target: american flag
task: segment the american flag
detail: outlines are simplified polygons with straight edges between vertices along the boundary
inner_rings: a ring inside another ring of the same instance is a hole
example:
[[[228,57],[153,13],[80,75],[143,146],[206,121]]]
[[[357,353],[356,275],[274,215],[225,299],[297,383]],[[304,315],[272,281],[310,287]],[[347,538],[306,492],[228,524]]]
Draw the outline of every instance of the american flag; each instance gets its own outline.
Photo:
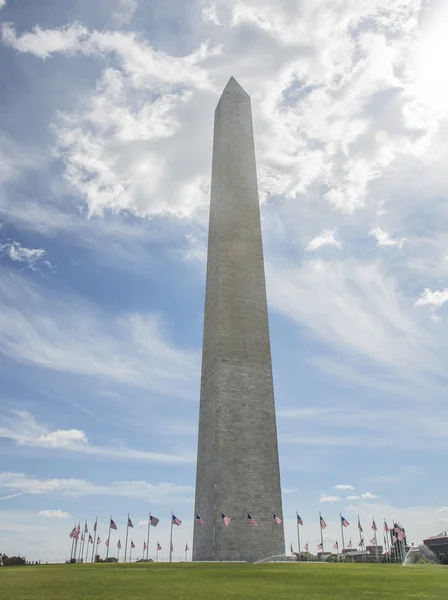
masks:
[[[328,526],[327,525],[325,521],[321,515],[320,517],[320,525],[321,529],[324,529]]]
[[[399,541],[403,541],[405,539],[405,535],[403,531],[400,531],[398,534],[398,539]]]
[[[132,528],[134,527],[131,520],[129,516],[128,517],[128,524],[127,526]]]
[[[99,536],[97,538],[97,544],[100,544],[101,542],[101,540]]]
[[[144,544],[144,549],[143,547],[144,551],[146,551],[147,547],[147,545],[145,541]]]
[[[94,525],[94,532],[98,531],[97,530],[97,518]]]
[[[75,535],[76,539],[77,539],[80,533],[80,525],[79,522],[75,529]]]
[[[358,515],[358,528],[360,532],[363,532],[363,529],[360,523],[360,520]]]
[[[110,529],[118,530],[117,529],[117,527],[115,523],[111,517],[110,522]]]
[[[121,543],[120,538],[117,544],[117,548],[120,549],[121,549]]]
[[[306,543],[305,546],[305,551],[308,552],[308,543]]]
[[[88,525],[86,520],[85,525],[84,532],[87,533],[88,531]]]
[[[371,544],[376,546],[376,543],[374,538],[371,538],[370,541]]]
[[[390,532],[389,531],[389,529],[385,520],[384,523],[383,528],[386,533]]]
[[[173,552],[174,550],[172,542],[170,546],[170,551]]]
[[[183,521],[179,520],[173,513],[172,518],[172,523],[178,526],[180,526],[182,522]]]
[[[297,520],[298,524],[303,526],[303,521],[299,515],[298,514],[297,512]]]
[[[157,544],[157,550],[162,550],[162,548],[159,542]]]
[[[322,549],[322,543],[319,543],[317,546],[318,549]]]
[[[90,533],[89,536],[88,542],[93,544],[93,540],[94,541],[92,536]]]
[[[76,524],[75,526],[71,532],[69,536],[71,538],[75,538],[77,534],[76,533]]]
[[[81,542],[84,542],[84,534],[82,534],[81,537]]]
[[[135,545],[133,541],[131,539],[131,548],[134,549],[135,547]]]
[[[372,530],[377,531],[377,527],[374,519],[371,526]]]
[[[394,545],[397,541],[397,537],[394,535],[392,538]]]
[[[196,524],[198,524],[202,526],[206,525],[205,524],[204,522],[199,515],[196,514],[196,518],[195,520]]]
[[[274,522],[276,525],[280,525],[282,522],[282,521],[274,512],[273,516]]]
[[[159,522],[159,519],[153,516],[151,516],[150,521],[150,525],[154,527],[156,527]]]
[[[228,527],[230,523],[231,519],[223,513],[222,514],[222,521],[226,527]]]
[[[362,537],[359,543],[359,544],[357,545],[362,547],[364,544],[364,540]]]
[[[348,527],[349,526],[349,522],[341,515],[341,522],[344,527]]]
[[[338,549],[338,542],[337,540],[333,546],[334,549]]]
[[[397,524],[394,529],[395,533],[398,533],[396,534],[400,533],[401,529]]]
[[[257,522],[251,517],[252,516],[248,514],[247,516],[248,520],[248,524],[255,526],[257,526]]]
[[[106,547],[110,546],[109,545],[109,539],[110,538],[106,539],[105,544]]]
[[[293,552],[293,547],[292,542],[290,548],[291,554],[293,554],[294,550]]]
[[[186,544],[185,548],[185,552],[188,552],[189,550],[188,544]]]

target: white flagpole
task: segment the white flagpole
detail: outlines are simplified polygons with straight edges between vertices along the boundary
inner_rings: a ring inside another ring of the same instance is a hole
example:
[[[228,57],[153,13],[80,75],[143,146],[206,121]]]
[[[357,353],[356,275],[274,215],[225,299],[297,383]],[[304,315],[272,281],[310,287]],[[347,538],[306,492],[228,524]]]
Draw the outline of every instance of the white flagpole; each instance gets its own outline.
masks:
[[[108,537],[108,542],[106,556],[106,564],[108,560],[109,550],[110,542],[110,538],[111,526],[112,516],[110,516],[109,526]]]
[[[359,533],[361,550],[363,558],[364,563],[366,559],[365,556],[364,549],[363,536],[363,532],[361,532],[360,526],[360,522],[359,513],[358,516],[358,529]]]
[[[171,564],[172,560],[172,540],[173,522],[173,510],[172,512],[171,524],[170,535],[170,546],[169,561]]]
[[[132,545],[132,539],[131,542],[130,549],[129,558],[129,562],[131,562]]]
[[[298,511],[296,509],[296,520],[297,530],[298,544],[299,562],[301,562],[301,552],[300,535],[300,531],[299,527],[300,527],[298,519],[299,519]]]
[[[151,515],[151,511],[149,511],[148,525],[147,536],[147,543],[146,556],[146,560],[148,560],[149,556],[149,551],[150,537],[150,533]]]
[[[342,520],[342,515],[340,512],[340,516],[341,532],[343,548],[343,552],[345,549],[344,532],[344,528]]]
[[[96,540],[98,535],[97,530],[97,521],[98,517],[96,517],[94,529],[94,539],[92,551],[92,556],[91,561],[93,564],[94,560],[94,557]]]
[[[88,559],[88,556],[89,546],[88,546],[90,538],[90,531],[89,533],[89,538],[87,539],[86,548],[85,562],[87,563]]]
[[[129,524],[129,512],[128,514],[127,526],[126,533],[125,550],[124,562],[126,563],[127,553],[128,534]]]
[[[156,558],[156,562],[158,562],[158,558],[159,546],[159,541],[157,540]]]
[[[378,547],[377,540],[377,536],[376,523],[374,517],[372,515],[373,523],[375,523],[374,535],[375,543],[376,561],[379,562]]]
[[[320,529],[321,537],[322,553],[322,557],[323,559],[324,550],[323,535],[322,524],[321,517],[321,513],[319,510],[319,519]]]

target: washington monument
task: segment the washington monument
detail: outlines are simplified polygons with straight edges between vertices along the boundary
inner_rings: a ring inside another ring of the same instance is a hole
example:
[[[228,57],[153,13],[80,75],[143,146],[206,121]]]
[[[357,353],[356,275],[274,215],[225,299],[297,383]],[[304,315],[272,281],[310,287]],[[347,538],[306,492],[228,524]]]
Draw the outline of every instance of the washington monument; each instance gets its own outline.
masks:
[[[283,520],[267,305],[254,143],[250,97],[232,76],[224,90],[215,111],[204,325],[195,512],[205,524],[194,524],[193,561],[255,560],[285,553],[283,522],[279,525],[274,521],[274,514]]]

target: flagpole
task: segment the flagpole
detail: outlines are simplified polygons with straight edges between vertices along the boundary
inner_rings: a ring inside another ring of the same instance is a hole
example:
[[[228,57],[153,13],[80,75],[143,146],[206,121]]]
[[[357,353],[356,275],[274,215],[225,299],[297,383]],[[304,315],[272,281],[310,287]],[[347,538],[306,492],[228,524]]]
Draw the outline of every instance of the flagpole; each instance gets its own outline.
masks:
[[[383,539],[385,551],[386,553],[387,561],[390,562],[390,557],[388,551],[387,543],[386,532],[383,531]]]
[[[150,534],[151,514],[151,511],[149,511],[148,525],[147,536],[147,541],[146,556],[146,560],[148,560],[149,556],[149,552]]]
[[[374,533],[375,545],[376,558],[377,564],[379,561],[378,551],[377,536],[377,530],[375,521],[374,516],[372,516],[373,522],[375,525]]]
[[[129,520],[129,512],[128,515],[127,526],[126,533],[125,550],[124,562],[126,563],[127,555],[127,548],[128,538]]]
[[[90,531],[89,533],[89,537],[86,544],[86,549],[85,562],[86,564],[88,560],[88,556],[89,546],[88,546],[90,538]]]
[[[92,556],[91,561],[93,564],[94,560],[95,547],[97,536],[98,536],[97,531],[97,521],[98,517],[96,517],[94,529],[94,539],[92,551]]]
[[[81,534],[81,538],[82,542],[80,542],[79,549],[78,559],[78,563],[82,562],[81,561],[81,557],[83,549],[83,547],[85,539],[85,532],[84,532],[82,533]]]
[[[79,533],[75,539],[74,557],[75,562],[76,564],[77,551],[78,541],[79,535]]]
[[[365,558],[364,549],[363,539],[360,525],[360,521],[359,514],[358,515],[358,526],[360,541],[361,550],[363,558],[363,562],[365,562]]]
[[[341,532],[343,548],[343,552],[345,549],[344,532],[344,528],[342,519],[342,515],[340,512],[340,518]]]
[[[96,535],[96,539],[93,545],[94,547],[92,552],[95,552],[95,557],[98,553],[98,535]],[[96,544],[96,549],[95,547]]]
[[[323,535],[322,524],[321,517],[321,513],[319,510],[319,519],[320,529],[321,537],[322,553],[322,557],[323,559],[324,550]]]
[[[71,563],[73,556],[73,551],[75,539],[72,535],[72,542],[70,558],[70,563]],[[76,528],[76,523],[75,526]]]
[[[187,562],[187,545],[186,543],[185,552],[185,562]]]
[[[108,537],[108,542],[106,556],[106,564],[108,560],[109,551],[110,541],[110,536],[111,526],[112,516],[110,516],[109,526]]]
[[[301,552],[300,535],[299,520],[298,522],[299,517],[297,509],[296,511],[296,518],[297,530],[298,544],[299,562],[301,562]]]
[[[170,548],[169,561],[171,564],[172,560],[172,540],[173,522],[173,510],[172,512],[171,524],[170,535]]]
[[[159,546],[159,541],[157,540],[156,558],[156,562],[158,562],[158,558]]]
[[[130,552],[129,557],[129,561],[131,564],[131,560],[132,546],[132,539],[131,541]]]

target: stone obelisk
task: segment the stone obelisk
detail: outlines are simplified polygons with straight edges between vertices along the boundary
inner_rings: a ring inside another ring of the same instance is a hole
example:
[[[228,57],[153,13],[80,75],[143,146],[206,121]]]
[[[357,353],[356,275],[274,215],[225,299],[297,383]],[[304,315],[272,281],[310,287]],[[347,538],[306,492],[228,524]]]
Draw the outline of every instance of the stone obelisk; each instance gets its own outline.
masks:
[[[279,465],[263,252],[250,97],[232,76],[223,92],[215,112],[204,326],[195,511],[206,525],[195,524],[193,554],[194,561],[256,560],[285,552],[283,524],[274,524],[274,513],[282,519],[282,512]],[[227,527],[223,522],[222,514],[232,519]],[[257,522],[257,527],[248,523],[248,514]]]

